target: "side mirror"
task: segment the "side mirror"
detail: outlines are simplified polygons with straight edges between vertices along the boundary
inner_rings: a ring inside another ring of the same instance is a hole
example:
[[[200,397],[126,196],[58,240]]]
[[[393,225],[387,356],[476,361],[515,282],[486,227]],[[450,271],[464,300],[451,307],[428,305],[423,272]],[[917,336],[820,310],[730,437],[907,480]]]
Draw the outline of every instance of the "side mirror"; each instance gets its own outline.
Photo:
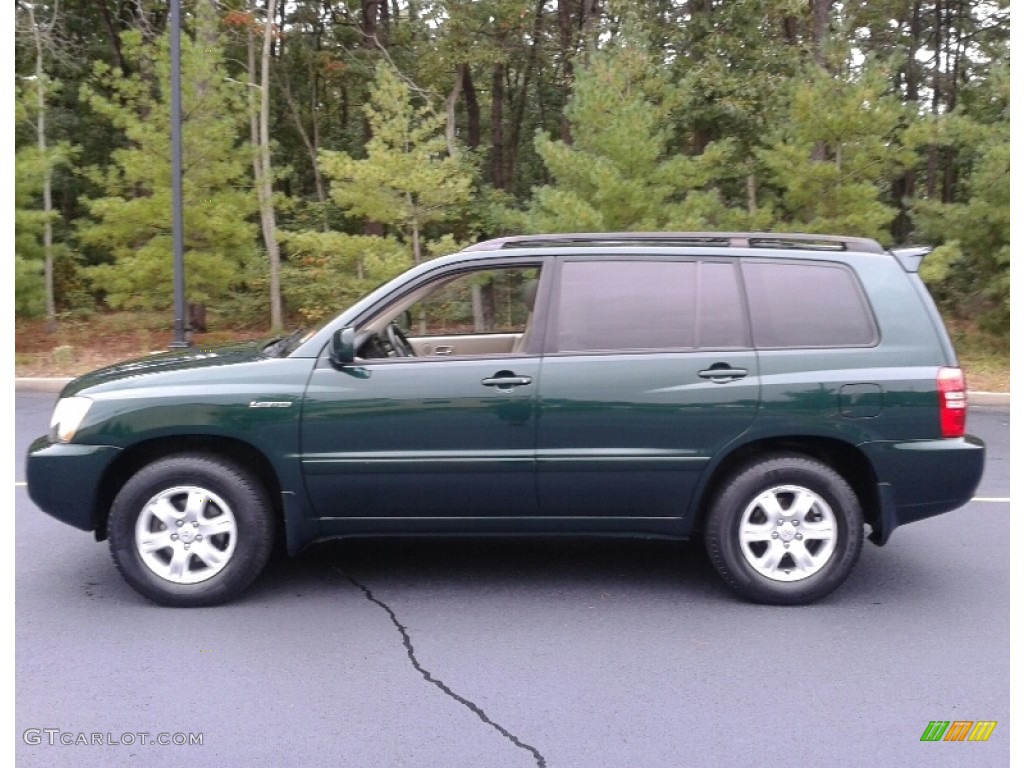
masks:
[[[352,327],[345,327],[335,332],[332,336],[330,346],[330,360],[333,365],[340,367],[352,363],[355,359],[355,329]]]

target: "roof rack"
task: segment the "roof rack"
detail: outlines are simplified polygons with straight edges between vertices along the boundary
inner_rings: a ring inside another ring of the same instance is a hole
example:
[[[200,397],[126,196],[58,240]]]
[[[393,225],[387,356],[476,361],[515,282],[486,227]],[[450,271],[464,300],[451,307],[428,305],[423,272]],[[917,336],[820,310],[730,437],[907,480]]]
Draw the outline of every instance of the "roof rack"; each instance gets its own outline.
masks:
[[[588,246],[600,247],[651,244],[673,246],[751,248],[800,248],[812,250],[857,251],[873,253],[886,253],[878,242],[867,238],[809,234],[761,232],[617,232],[613,233],[578,233],[513,236],[488,240],[469,246],[465,251],[486,251],[524,247]]]

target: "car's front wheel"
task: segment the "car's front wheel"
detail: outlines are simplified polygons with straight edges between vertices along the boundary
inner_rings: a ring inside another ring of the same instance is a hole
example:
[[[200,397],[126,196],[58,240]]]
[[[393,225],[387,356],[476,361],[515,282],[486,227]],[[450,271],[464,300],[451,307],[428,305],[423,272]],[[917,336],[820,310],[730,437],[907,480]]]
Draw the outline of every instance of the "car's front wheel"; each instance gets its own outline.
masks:
[[[705,541],[710,558],[725,581],[742,596],[757,602],[783,605],[808,603],[831,592],[848,577],[860,554],[863,541],[863,515],[858,498],[848,483],[829,466],[807,457],[784,455],[761,460],[743,467],[723,484],[713,503],[706,522]]]
[[[211,455],[177,455],[154,461],[131,477],[116,496],[107,522],[112,557],[125,579],[140,593],[159,604],[175,606],[200,606],[217,604],[235,597],[253,581],[267,563],[273,544],[273,517],[265,489],[247,470],[231,461]]]

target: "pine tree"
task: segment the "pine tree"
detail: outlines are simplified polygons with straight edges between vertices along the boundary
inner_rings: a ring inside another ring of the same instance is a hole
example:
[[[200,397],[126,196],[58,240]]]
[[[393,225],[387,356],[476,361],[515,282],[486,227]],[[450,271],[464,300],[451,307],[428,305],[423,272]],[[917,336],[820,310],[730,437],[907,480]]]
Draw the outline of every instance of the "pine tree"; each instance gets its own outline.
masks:
[[[15,314],[28,316],[42,314],[46,312],[44,272],[44,254],[42,238],[46,215],[37,205],[37,198],[42,188],[42,163],[37,147],[27,146],[18,150],[15,156]]]
[[[672,116],[680,96],[642,45],[625,38],[613,47],[596,52],[579,72],[567,112],[573,142],[552,139],[540,132],[534,144],[554,182],[535,189],[527,210],[523,214],[510,213],[505,219],[511,228],[537,232],[647,230],[699,226],[728,214],[713,191],[702,190],[712,179],[715,167],[729,151],[726,144],[712,145],[698,158],[672,152]]]
[[[919,239],[939,246],[922,265],[922,276],[938,289],[941,299],[953,294],[961,310],[971,307],[985,329],[998,334],[1007,334],[1010,328],[1010,233],[1011,229],[1010,172],[1009,67],[1004,65],[997,69],[981,95],[977,119],[960,111],[917,126],[912,135],[919,145],[955,149],[965,169],[964,202],[948,203],[928,199],[915,201],[913,216]]]
[[[414,263],[419,263],[424,256],[423,239],[425,226],[457,216],[471,198],[473,174],[461,157],[450,155],[444,133],[445,117],[436,113],[428,103],[417,107],[409,85],[389,67],[382,64],[378,68],[370,103],[365,110],[372,134],[363,159],[356,159],[343,152],[323,152],[323,171],[331,180],[331,197],[346,213],[385,225],[399,232],[410,246]]]
[[[864,236],[889,241],[888,228],[897,211],[885,200],[889,185],[915,158],[897,139],[907,114],[897,99],[887,94],[888,82],[879,69],[869,66],[844,78],[832,74],[813,63],[794,85],[789,111],[768,141],[767,147],[756,152],[771,187],[778,193],[774,206],[774,226],[779,229]]]
[[[124,136],[126,146],[114,150],[110,167],[90,169],[89,177],[106,195],[85,201],[92,219],[80,228],[83,243],[108,251],[113,262],[88,268],[93,285],[106,293],[106,302],[113,307],[166,308],[172,303],[172,262],[169,118],[169,59],[166,33],[150,45],[135,31],[122,35],[122,53],[134,68],[129,76],[109,66],[97,63],[95,73],[98,85],[83,90],[87,104]],[[186,291],[191,302],[221,299],[242,280],[238,277],[255,259],[255,229],[250,219],[256,208],[248,177],[253,151],[239,140],[247,113],[244,86],[228,78],[212,17],[202,9],[197,18],[197,39],[182,37],[183,176]]]

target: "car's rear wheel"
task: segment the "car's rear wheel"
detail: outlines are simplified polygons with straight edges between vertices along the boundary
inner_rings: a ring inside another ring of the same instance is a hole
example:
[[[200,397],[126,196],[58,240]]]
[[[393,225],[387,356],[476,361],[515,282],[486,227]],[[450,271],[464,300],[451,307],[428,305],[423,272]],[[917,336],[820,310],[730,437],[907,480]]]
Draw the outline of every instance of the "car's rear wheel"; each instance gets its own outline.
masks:
[[[243,467],[220,457],[201,455],[177,455],[154,461],[132,476],[117,495],[111,509],[108,524],[111,554],[121,573],[138,592],[159,604],[175,606],[200,606],[218,604],[236,596],[252,582],[267,563],[273,544],[273,517],[265,489]]]
[[[727,584],[747,599],[768,604],[800,604],[814,601],[835,589],[848,577],[858,558],[863,544],[863,515],[858,498],[848,483],[829,466],[807,457],[783,455],[745,465],[724,483],[714,500],[706,522],[705,541],[710,558]]]

